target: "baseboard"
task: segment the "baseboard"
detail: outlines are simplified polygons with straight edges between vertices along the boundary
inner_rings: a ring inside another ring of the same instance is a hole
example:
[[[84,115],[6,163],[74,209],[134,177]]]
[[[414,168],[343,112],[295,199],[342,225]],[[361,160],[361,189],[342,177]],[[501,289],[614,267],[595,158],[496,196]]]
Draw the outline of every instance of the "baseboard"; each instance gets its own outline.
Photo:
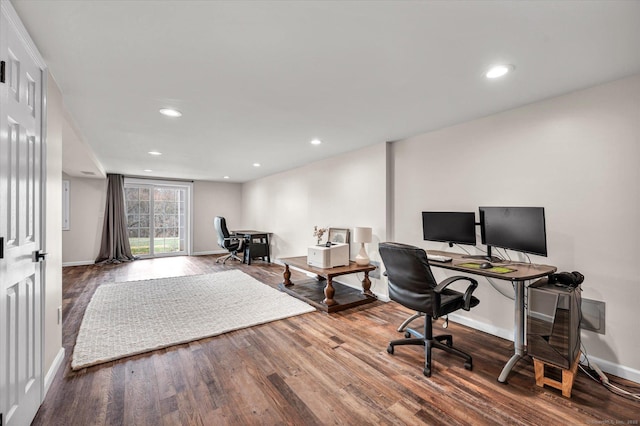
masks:
[[[598,365],[603,372],[611,374],[616,376],[622,378],[632,381],[636,383],[640,383],[640,370],[632,369],[632,368],[613,363],[609,361],[592,356],[588,356],[589,361]]]
[[[455,314],[449,314],[448,316],[451,321],[457,323],[464,325],[477,330],[485,332],[492,335],[497,336],[506,340],[513,341],[514,339],[514,333],[512,329],[505,329],[501,328],[472,319],[461,315]]]
[[[54,379],[57,372],[62,365],[64,360],[65,352],[65,348],[60,348],[44,379],[43,400],[47,393]]]
[[[65,262],[62,263],[62,267],[75,266],[80,266],[91,265],[95,264],[95,261],[93,260],[87,260],[83,261]]]

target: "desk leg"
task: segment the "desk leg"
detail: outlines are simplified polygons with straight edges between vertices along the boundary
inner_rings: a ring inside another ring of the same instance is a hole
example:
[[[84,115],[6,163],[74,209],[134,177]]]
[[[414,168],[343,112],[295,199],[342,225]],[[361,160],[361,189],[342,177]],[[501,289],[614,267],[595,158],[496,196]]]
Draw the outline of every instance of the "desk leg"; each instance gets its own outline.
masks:
[[[293,286],[293,284],[290,280],[291,274],[289,267],[289,265],[285,264],[285,270],[283,274],[283,278],[284,278],[283,284],[288,287],[291,286]]]
[[[504,367],[498,379],[499,382],[506,383],[508,375],[519,360],[527,353],[524,345],[525,335],[525,311],[524,288],[524,281],[517,281],[515,284],[515,298],[514,339],[514,353],[507,363]]]
[[[327,278],[327,283],[324,290],[325,298],[323,301],[327,306],[332,306],[338,303],[333,299],[335,293],[335,289],[332,285],[332,277]]]
[[[368,271],[364,271],[364,278],[362,281],[363,294],[364,294],[371,297],[376,297],[372,291],[370,290],[371,284]]]

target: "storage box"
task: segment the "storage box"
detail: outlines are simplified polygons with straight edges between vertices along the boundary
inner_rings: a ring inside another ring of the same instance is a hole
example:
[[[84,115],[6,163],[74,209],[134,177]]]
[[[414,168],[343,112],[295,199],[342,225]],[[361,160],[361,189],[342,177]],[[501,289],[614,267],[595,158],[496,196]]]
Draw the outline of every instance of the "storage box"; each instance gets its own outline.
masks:
[[[334,243],[329,247],[322,245],[310,246],[308,249],[307,263],[308,265],[320,268],[330,268],[349,265],[349,244],[341,243]]]

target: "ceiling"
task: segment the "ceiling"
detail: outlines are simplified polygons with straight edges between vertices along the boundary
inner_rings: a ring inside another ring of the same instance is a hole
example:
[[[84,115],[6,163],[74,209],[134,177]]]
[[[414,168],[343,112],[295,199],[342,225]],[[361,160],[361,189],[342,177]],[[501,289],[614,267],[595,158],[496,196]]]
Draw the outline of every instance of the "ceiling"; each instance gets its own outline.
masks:
[[[63,170],[81,176],[82,162],[95,157],[105,172],[184,179],[244,182],[366,146],[405,138],[640,72],[640,1],[214,1],[87,1],[11,0],[62,90],[76,139],[75,148],[63,147],[67,151],[90,147],[81,159],[65,156]],[[482,75],[494,63],[514,64],[515,70],[502,79],[488,80]],[[159,115],[158,109],[170,106],[183,112],[181,119]],[[315,137],[324,143],[316,146],[309,143]],[[153,149],[163,153],[159,157],[147,154]]]

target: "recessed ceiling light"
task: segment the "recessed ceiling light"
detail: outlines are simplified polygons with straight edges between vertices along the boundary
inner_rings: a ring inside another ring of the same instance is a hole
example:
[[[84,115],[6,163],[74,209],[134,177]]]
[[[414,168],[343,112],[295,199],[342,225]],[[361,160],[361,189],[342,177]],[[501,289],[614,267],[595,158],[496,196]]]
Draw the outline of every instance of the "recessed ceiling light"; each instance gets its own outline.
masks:
[[[488,79],[493,79],[501,77],[505,75],[514,69],[514,65],[506,65],[502,64],[504,65],[498,65],[494,66],[487,71],[485,75]]]
[[[162,155],[162,153],[158,151],[149,151],[148,154],[156,156],[158,156]]]
[[[163,108],[158,111],[162,114],[169,117],[181,117],[182,115],[183,114],[179,111],[171,108]]]
[[[319,145],[323,142],[319,139],[316,138],[312,140],[309,142],[313,145]]]
[[[224,176],[223,179],[230,179],[230,176]]]
[[[154,170],[149,169],[145,169],[142,171],[147,172],[151,172]]]
[[[259,167],[262,165],[259,163],[253,163],[253,166],[255,167]]]

